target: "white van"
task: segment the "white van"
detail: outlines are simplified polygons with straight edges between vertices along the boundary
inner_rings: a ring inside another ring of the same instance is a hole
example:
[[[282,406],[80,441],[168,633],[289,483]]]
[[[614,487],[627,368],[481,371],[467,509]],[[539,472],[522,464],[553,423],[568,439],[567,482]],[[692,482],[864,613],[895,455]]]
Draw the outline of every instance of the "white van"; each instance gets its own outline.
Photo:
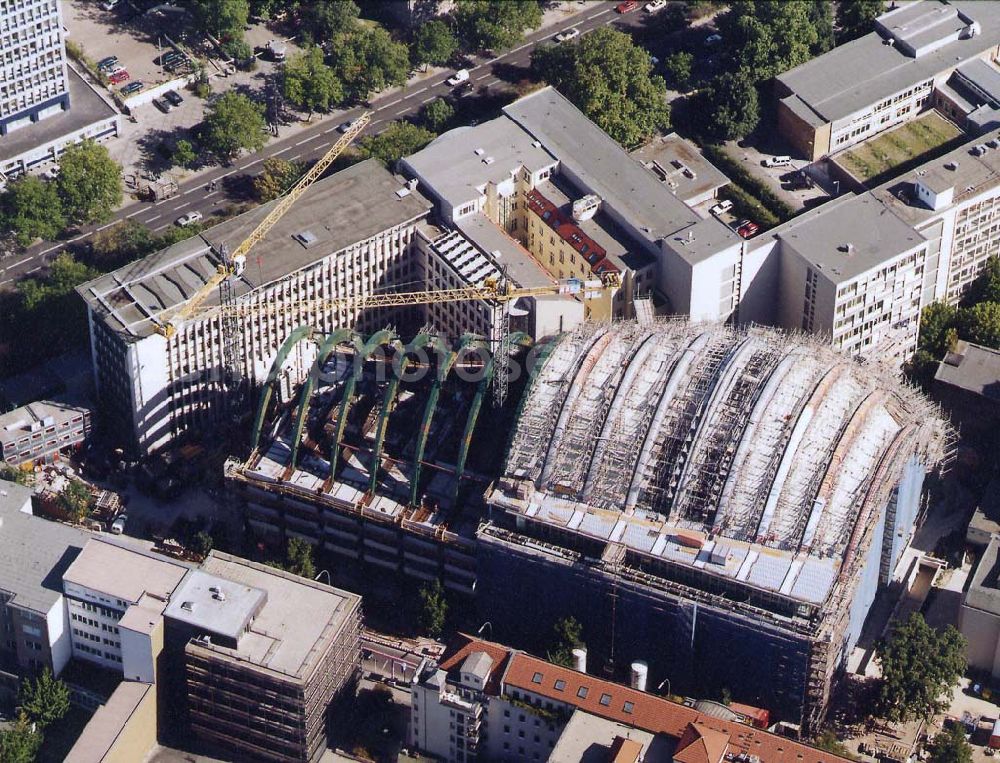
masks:
[[[458,85],[469,80],[470,76],[469,71],[465,69],[460,69],[451,77],[447,80],[447,84],[454,86]]]
[[[787,166],[791,164],[791,157],[787,155],[780,155],[767,158],[762,161],[762,165],[765,167],[771,168]]]

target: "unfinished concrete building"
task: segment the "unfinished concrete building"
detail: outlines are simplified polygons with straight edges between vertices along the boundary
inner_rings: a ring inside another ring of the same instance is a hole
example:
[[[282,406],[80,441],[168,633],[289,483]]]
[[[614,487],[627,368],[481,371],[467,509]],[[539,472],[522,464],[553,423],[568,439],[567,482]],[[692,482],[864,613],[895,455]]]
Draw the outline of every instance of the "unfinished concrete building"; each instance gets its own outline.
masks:
[[[883,368],[849,359],[811,336],[675,321],[586,325],[540,348],[513,418],[480,417],[489,374],[473,375],[483,362],[446,347],[432,353],[421,380],[400,379],[419,346],[396,346],[386,331],[364,343],[345,334],[327,337],[322,351],[332,383],[302,390],[297,406],[263,428],[258,447],[246,463],[230,462],[227,481],[245,503],[249,524],[266,537],[306,536],[327,551],[421,581],[440,577],[450,590],[472,596],[499,636],[524,646],[544,646],[555,620],[570,614],[581,621],[591,654],[619,667],[639,658],[648,662],[653,683],[668,677],[674,689],[705,696],[721,689],[810,727],[823,717],[834,677],[857,638],[880,585],[890,582],[919,517],[924,473],[943,459],[950,434],[930,403]],[[503,466],[495,459],[502,438],[510,443]],[[439,340],[426,334],[419,344],[430,351]]]

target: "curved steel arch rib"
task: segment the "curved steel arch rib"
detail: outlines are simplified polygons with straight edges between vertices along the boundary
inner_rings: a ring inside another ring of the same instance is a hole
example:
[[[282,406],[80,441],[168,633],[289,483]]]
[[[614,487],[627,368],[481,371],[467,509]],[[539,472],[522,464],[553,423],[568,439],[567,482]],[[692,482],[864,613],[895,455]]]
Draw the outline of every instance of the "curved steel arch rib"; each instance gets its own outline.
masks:
[[[284,361],[293,348],[299,341],[311,337],[314,329],[306,323],[293,330],[282,344],[272,364],[264,384],[264,388],[255,419],[252,442],[252,450],[256,450],[259,446],[261,433],[264,421],[271,398],[273,394],[274,384],[277,379]]]

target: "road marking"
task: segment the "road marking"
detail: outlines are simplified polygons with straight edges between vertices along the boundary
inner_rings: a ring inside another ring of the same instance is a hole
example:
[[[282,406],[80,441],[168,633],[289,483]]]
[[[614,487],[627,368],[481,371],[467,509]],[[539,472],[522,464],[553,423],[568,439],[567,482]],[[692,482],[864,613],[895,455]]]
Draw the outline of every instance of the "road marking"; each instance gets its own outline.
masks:
[[[162,230],[168,227],[170,227],[171,223],[170,224],[169,222],[164,224],[153,229],[155,231],[154,232]]]
[[[115,225],[119,222],[118,221],[114,221],[112,222],[107,224],[96,229],[97,232],[102,231]]]
[[[337,130],[337,127],[332,127],[322,132],[324,133],[322,134],[328,134]]]
[[[43,266],[39,266],[27,271],[28,274],[36,272],[42,269]]]
[[[12,278],[11,278],[1,281],[0,280],[0,285],[1,285],[12,282],[16,279]]]
[[[611,12],[610,7],[593,15],[586,18],[587,21],[592,20]]]
[[[247,169],[265,160],[262,158],[260,158],[249,164],[245,165],[244,169]]]
[[[140,209],[125,216],[125,219],[127,219],[135,216],[145,211],[146,210]],[[194,189],[190,189],[193,191]],[[188,193],[192,191],[186,192]]]
[[[22,260],[14,263],[7,267],[6,270],[16,267],[32,260],[32,257],[27,257]]]
[[[147,224],[150,223],[162,217],[162,215],[157,215],[153,217],[148,219],[149,220],[143,221]]]
[[[208,198],[220,192],[218,191],[212,191],[212,192],[205,195],[205,198]]]
[[[428,103],[437,99],[437,96],[433,95],[424,100],[420,103],[424,104]]]
[[[90,235],[89,233],[82,233],[68,241],[71,243],[75,242]]]
[[[174,211],[178,211],[189,205],[194,202],[189,201],[183,204],[176,207],[175,207]]]
[[[289,157],[289,161],[293,161],[297,159],[301,156],[301,153],[293,156]]]
[[[428,89],[429,88],[425,87],[418,90],[414,91],[406,96],[405,96],[403,100],[407,100],[414,97]]]
[[[307,138],[300,141],[294,144],[296,146],[300,146],[313,140],[319,137],[320,136],[313,136],[308,138]]]
[[[184,191],[181,195],[180,193],[181,196],[185,196],[198,190],[197,186]],[[134,213],[132,214],[138,214],[138,212]]]
[[[378,108],[382,109],[390,107],[399,103],[404,99],[400,98],[385,104],[384,104]]]
[[[40,252],[39,255],[42,256],[52,251],[59,249],[61,245],[54,245]]]
[[[276,156],[288,151],[289,150],[291,150],[292,146],[288,146],[274,153],[275,157]],[[298,145],[300,144],[295,144]]]

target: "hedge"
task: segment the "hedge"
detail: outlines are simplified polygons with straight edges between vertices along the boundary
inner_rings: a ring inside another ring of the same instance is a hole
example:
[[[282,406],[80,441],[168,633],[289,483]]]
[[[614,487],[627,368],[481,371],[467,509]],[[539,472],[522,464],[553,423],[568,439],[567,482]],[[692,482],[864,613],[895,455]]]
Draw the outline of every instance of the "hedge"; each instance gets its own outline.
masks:
[[[749,218],[756,222],[763,228],[770,228],[778,225],[781,221],[757,199],[740,186],[733,182],[719,190],[719,197],[732,200],[734,215],[739,218]]]
[[[740,185],[747,194],[757,198],[780,221],[784,221],[794,216],[795,212],[788,204],[778,197],[768,185],[748,172],[742,164],[727,154],[721,147],[714,145],[704,145],[703,150],[708,159],[722,170],[731,180]]]

